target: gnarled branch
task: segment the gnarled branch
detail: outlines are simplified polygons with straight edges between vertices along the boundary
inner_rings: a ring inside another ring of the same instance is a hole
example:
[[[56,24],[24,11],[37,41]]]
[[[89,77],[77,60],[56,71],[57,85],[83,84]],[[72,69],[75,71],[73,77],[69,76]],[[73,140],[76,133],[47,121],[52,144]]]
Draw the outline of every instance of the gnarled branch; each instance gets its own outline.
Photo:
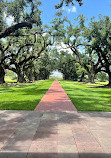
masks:
[[[11,35],[11,33],[12,33],[19,29],[24,27],[28,27],[30,30],[32,28],[32,24],[36,22],[35,20],[31,20],[27,22],[22,22],[9,27],[1,32],[0,35],[0,39],[3,38],[4,38]]]

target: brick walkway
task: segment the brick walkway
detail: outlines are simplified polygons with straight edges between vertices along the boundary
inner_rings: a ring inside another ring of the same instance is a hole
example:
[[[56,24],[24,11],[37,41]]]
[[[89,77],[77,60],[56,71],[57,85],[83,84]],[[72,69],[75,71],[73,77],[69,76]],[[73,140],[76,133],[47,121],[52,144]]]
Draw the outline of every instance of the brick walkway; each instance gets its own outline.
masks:
[[[49,89],[47,93],[44,96],[40,102],[35,109],[35,110],[40,111],[77,111],[75,107],[65,92],[57,80],[55,80],[52,85]]]
[[[70,112],[52,112],[30,111],[0,111],[0,158],[111,158],[111,113],[103,112],[105,113],[99,112],[86,113]]]

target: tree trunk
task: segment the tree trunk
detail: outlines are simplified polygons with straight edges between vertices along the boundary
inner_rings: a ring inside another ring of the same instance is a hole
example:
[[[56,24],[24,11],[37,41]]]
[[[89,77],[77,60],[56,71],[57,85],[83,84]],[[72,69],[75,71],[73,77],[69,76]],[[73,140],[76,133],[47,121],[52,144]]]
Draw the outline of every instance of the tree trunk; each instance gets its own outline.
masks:
[[[109,74],[109,80],[108,87],[111,87],[111,72],[109,72],[108,76]]]
[[[49,75],[48,74],[47,79],[49,79]]]
[[[32,68],[30,68],[29,80],[29,82],[30,82],[34,81],[32,79],[33,74],[32,76]]]
[[[1,66],[0,64],[0,84],[1,84],[5,83],[5,79],[4,81],[5,75],[5,71],[2,64]]]
[[[19,73],[16,75],[18,75],[18,79],[17,82],[21,83],[25,83],[26,81],[23,74]]]
[[[88,73],[88,81],[91,83],[96,83],[94,82],[95,74],[94,73]]]
[[[21,83],[25,83],[26,81],[24,77],[24,73],[20,68],[17,72],[18,78],[17,82]]]
[[[0,84],[1,84],[5,83],[4,76],[3,74],[3,77],[0,73]]]
[[[39,80],[39,75],[38,74],[34,74],[34,79],[35,81]]]
[[[84,82],[84,73],[83,71],[79,82]]]
[[[25,83],[26,81],[24,76],[23,65],[16,65],[16,71],[18,78],[17,82],[21,83]]]
[[[68,80],[68,78],[66,74],[64,76],[64,80]]]
[[[38,75],[37,78],[37,80],[40,80],[40,75]]]
[[[48,73],[45,69],[45,79],[49,79],[49,71]]]

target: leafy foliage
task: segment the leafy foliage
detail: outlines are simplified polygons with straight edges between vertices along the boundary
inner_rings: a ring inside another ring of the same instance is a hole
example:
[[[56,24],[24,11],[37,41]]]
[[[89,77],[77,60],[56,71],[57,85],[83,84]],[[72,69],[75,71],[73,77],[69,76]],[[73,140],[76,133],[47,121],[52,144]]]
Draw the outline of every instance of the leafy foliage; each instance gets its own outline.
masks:
[[[59,4],[58,2],[58,5],[55,5],[55,8],[58,9],[62,7],[65,2],[66,7],[67,6],[69,6],[69,4],[74,5],[74,0],[65,0],[61,0]],[[75,0],[75,1],[79,3],[80,6],[83,4],[82,1],[83,0]]]

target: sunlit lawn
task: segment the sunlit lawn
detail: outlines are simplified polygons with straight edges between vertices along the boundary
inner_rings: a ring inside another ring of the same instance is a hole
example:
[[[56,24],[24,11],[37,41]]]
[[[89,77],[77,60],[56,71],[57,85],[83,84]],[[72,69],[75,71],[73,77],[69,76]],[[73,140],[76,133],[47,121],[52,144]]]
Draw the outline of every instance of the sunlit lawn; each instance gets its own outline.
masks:
[[[12,80],[10,77],[6,76],[5,78],[5,82],[8,83],[17,82],[17,80]]]
[[[72,101],[76,107],[78,111],[111,111],[111,88],[95,88],[100,85],[106,84],[102,82],[101,84],[98,82],[98,84],[84,84],[79,82],[69,81],[65,81],[61,80],[59,81],[62,86]]]
[[[0,86],[0,110],[34,110],[34,109],[37,105],[46,92],[53,82],[55,80],[40,80],[42,81],[38,81],[35,83],[28,83],[18,84],[17,86],[13,87]]]

